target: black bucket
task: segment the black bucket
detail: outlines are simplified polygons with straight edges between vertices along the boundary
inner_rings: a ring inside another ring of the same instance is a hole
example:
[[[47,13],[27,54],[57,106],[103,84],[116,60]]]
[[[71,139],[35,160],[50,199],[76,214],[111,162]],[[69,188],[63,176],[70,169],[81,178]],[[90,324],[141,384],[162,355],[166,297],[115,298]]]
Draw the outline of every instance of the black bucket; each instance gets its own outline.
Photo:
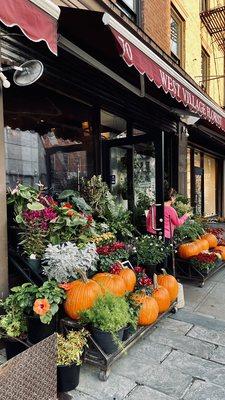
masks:
[[[111,354],[115,352],[119,349],[119,345],[115,342],[111,333],[102,331],[101,330],[97,328],[92,326],[91,329],[92,336],[93,338],[102,350],[107,354]],[[121,328],[116,334],[116,335],[121,342],[123,338],[124,328]]]
[[[33,344],[37,343],[39,342],[56,332],[57,325],[56,321],[56,317],[54,316],[49,324],[45,324],[41,322],[40,318],[35,316],[36,317],[28,317],[27,320],[27,329],[28,341]]]
[[[78,386],[79,382],[80,370],[80,365],[77,366],[76,364],[72,364],[67,366],[65,366],[61,365],[57,366],[57,388],[58,392],[66,392],[70,391],[74,389]]]
[[[27,350],[28,347],[24,344],[20,342],[15,339],[16,340],[10,339],[4,339],[5,348],[6,352],[6,356],[7,360],[9,360],[14,357],[26,350]]]

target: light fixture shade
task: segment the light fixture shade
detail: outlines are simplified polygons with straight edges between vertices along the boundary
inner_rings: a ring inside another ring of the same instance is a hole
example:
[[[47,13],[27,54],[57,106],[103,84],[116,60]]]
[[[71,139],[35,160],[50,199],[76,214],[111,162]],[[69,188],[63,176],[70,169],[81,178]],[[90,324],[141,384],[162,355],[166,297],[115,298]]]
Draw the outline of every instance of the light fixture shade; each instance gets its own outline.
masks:
[[[180,119],[182,122],[188,125],[194,125],[200,118],[199,116],[189,115],[184,115],[186,116],[181,116]]]

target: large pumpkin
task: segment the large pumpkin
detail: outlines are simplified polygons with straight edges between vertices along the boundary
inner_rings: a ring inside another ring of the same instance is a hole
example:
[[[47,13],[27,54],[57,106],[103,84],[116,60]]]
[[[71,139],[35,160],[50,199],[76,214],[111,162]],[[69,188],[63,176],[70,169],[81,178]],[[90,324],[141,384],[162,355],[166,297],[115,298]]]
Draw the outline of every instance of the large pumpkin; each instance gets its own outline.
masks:
[[[157,281],[157,277],[155,273],[154,276],[154,287],[153,291],[152,296],[156,301],[159,307],[159,313],[162,313],[168,310],[170,306],[170,296],[168,290],[162,286],[159,286]]]
[[[190,242],[190,243],[181,244],[179,247],[178,252],[179,256],[184,259],[187,259],[197,255],[200,253],[199,245],[198,244],[194,242]]]
[[[126,291],[128,292],[132,292],[133,291],[136,284],[136,275],[133,270],[132,270],[129,268],[122,268],[119,274],[119,276],[123,278],[126,287]]]
[[[225,261],[225,246],[219,246],[215,247],[214,251],[220,253],[223,261],[224,259]]]
[[[70,318],[75,319],[79,319],[79,313],[87,309],[91,308],[98,297],[102,295],[102,290],[98,283],[92,280],[82,281],[84,280],[80,279],[67,284],[67,296],[66,300],[64,304],[65,311]]]
[[[202,238],[207,240],[209,244],[209,248],[215,248],[218,244],[218,242],[216,236],[210,233],[206,233],[206,234],[202,236]]]
[[[144,293],[136,293],[133,295],[133,299],[137,302],[135,303],[140,304],[139,315],[138,320],[138,324],[144,326],[149,325],[155,322],[157,319],[159,311],[159,307],[156,301],[153,297],[149,296]]]
[[[126,286],[124,280],[121,276],[114,274],[112,274],[105,272],[101,273],[97,273],[92,279],[99,284],[102,289],[103,293],[107,292],[107,291],[117,296],[122,296],[125,294],[126,290]]]
[[[161,270],[163,271],[163,274],[159,275],[158,278],[158,284],[163,287],[166,288],[169,293],[171,303],[177,299],[178,293],[179,288],[177,280],[172,275],[168,275],[165,270]]]
[[[209,243],[206,239],[202,238],[200,239],[198,239],[194,242],[197,243],[199,246],[200,252],[204,251],[209,249]]]

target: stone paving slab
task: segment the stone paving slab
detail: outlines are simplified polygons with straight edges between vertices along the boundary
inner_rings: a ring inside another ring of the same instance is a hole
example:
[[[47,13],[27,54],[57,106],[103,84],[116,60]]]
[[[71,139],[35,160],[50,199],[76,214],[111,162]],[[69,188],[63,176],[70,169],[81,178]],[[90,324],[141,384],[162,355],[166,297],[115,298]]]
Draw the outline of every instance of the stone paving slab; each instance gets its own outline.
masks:
[[[202,379],[218,385],[225,387],[225,367],[212,361],[202,359],[198,357],[183,353],[179,351],[173,351],[167,358],[162,365],[169,368],[172,364],[176,370],[193,377]]]
[[[185,335],[193,326],[192,324],[177,320],[169,318],[164,319],[166,320],[161,320],[159,324],[156,325],[160,328],[167,329],[168,329],[178,333],[182,335]]]
[[[71,398],[74,400],[96,400],[96,397],[93,397],[89,395],[84,394],[84,393],[78,391],[78,390],[74,390],[70,392],[69,391],[69,395],[73,397]]]
[[[192,284],[188,284],[188,283],[183,284],[184,288],[185,302],[185,308],[194,311],[205,299],[208,295],[214,288],[216,286],[216,282],[214,282],[210,280],[207,280],[203,288],[201,288]]]
[[[137,386],[126,398],[126,400],[174,400],[178,398],[168,396],[164,394],[145,386]]]
[[[216,318],[220,319],[225,320],[224,303],[225,305],[225,283],[216,283],[214,287],[203,301],[199,303],[195,309],[195,311],[199,312],[203,314],[210,315]]]
[[[111,373],[107,381],[103,382],[98,379],[98,375],[99,369],[87,365],[83,365],[81,370],[80,381],[77,390],[93,397],[99,400],[123,400],[131,391],[136,385],[136,383],[125,377]]]
[[[153,343],[157,343],[165,345],[181,351],[207,359],[209,359],[215,349],[216,348],[214,344],[203,342],[187,336],[183,336],[178,333],[174,332],[170,330],[166,330],[162,328],[156,330],[149,336],[149,340]]]
[[[224,400],[225,398],[225,389],[219,386],[206,382],[199,381],[195,381],[190,389],[186,394],[183,399],[186,400]]]
[[[180,309],[179,312],[175,314],[170,316],[171,317],[167,319],[169,320],[172,319],[185,322],[193,325],[197,325],[202,326],[206,328],[212,329],[217,331],[221,331],[225,332],[225,321],[224,321],[220,319],[215,319],[215,318],[211,316],[207,316],[203,314],[195,313],[192,311],[188,311],[185,309]]]
[[[214,361],[225,365],[225,347],[219,346],[218,346],[217,350],[216,348],[212,355],[210,359]]]
[[[225,346],[225,332],[218,332],[212,329],[208,329],[200,326],[196,326],[190,330],[187,335],[187,336],[207,342],[222,346]]]
[[[167,395],[176,397],[180,398],[183,394],[192,381],[192,377],[183,374],[170,366],[170,368],[159,365],[151,364],[148,369],[142,377],[140,373],[137,376],[136,381],[139,385],[141,384],[152,388]]]
[[[127,355],[129,357],[131,357],[140,360],[144,363],[145,363],[149,364],[149,360],[152,360],[159,363],[171,352],[171,347],[162,345],[163,344],[154,344],[154,347],[152,344],[148,339],[143,339],[128,350]]]
[[[144,376],[146,372],[149,368],[149,364],[154,364],[156,369],[158,364],[151,360],[151,358],[143,360],[140,354],[139,358],[125,357],[122,358],[117,361],[112,367],[112,373],[126,377],[134,381],[135,382],[139,382],[139,376],[141,379],[143,375]]]

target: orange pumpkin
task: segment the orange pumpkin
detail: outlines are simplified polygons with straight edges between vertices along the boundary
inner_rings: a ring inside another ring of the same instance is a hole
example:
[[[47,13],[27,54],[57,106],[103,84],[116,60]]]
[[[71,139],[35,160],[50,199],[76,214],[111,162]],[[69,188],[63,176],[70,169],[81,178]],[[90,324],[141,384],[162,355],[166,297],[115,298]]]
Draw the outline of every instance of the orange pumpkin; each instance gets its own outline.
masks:
[[[209,244],[207,240],[203,238],[199,239],[198,239],[194,242],[197,243],[199,246],[200,252],[204,251],[209,249]]]
[[[223,261],[224,259],[225,261],[225,246],[219,246],[215,247],[214,251],[220,253]]]
[[[178,293],[179,288],[178,283],[174,276],[170,275],[169,276],[163,268],[163,274],[159,275],[158,278],[158,284],[163,287],[166,288],[169,293],[171,303],[177,299]]]
[[[107,292],[107,291],[117,296],[122,296],[125,294],[126,290],[126,286],[124,280],[120,275],[112,274],[105,272],[101,273],[97,273],[92,279],[99,284],[102,289],[103,293]]]
[[[178,252],[179,256],[184,259],[187,259],[197,255],[200,253],[199,245],[198,244],[194,242],[190,242],[190,243],[181,244],[179,247]]]
[[[138,320],[138,324],[144,326],[149,325],[155,322],[157,319],[159,311],[159,307],[156,301],[153,297],[149,296],[144,293],[136,293],[133,295],[133,299],[137,302],[135,303],[140,304],[139,315]]]
[[[67,296],[66,300],[64,304],[65,311],[68,316],[73,319],[79,319],[79,313],[84,310],[91,308],[98,297],[102,295],[102,291],[98,283],[92,280],[82,281],[84,280],[80,279],[74,281],[66,285]]]
[[[126,289],[126,291],[132,292],[133,291],[136,284],[136,275],[132,269],[128,268],[122,268],[119,274],[120,277],[122,277],[125,283]]]
[[[209,244],[209,248],[215,248],[218,244],[218,242],[216,236],[210,233],[206,233],[206,234],[202,236],[202,238],[207,240]]]
[[[170,306],[170,296],[168,290],[162,286],[159,286],[157,280],[157,276],[158,275],[154,274],[154,289],[152,295],[152,296],[156,301],[159,307],[159,313],[162,313],[168,310]]]

